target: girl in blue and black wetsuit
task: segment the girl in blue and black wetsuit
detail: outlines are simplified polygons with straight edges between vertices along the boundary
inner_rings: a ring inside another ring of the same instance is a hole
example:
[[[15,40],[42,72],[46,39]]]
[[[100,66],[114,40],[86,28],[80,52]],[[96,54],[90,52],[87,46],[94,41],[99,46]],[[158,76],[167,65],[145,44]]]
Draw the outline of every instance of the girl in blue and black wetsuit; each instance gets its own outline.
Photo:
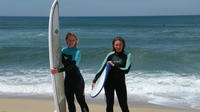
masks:
[[[62,51],[62,62],[64,66],[63,68],[52,69],[51,71],[54,75],[55,74],[59,72],[64,72],[65,70],[65,93],[68,105],[69,112],[76,112],[76,108],[74,102],[74,94],[81,108],[82,112],[89,112],[89,110],[85,100],[84,89],[84,84],[85,86],[84,80],[82,76],[78,67],[80,60],[80,52],[77,48],[77,45],[79,40],[74,33],[68,33],[65,39],[68,46],[68,48],[63,48]]]
[[[108,76],[104,87],[106,99],[107,106],[106,108],[106,112],[113,112],[114,98],[114,92],[115,90],[119,101],[119,102],[122,112],[129,112],[127,101],[127,93],[125,81],[125,73],[126,75],[129,71],[131,66],[131,53],[125,52],[124,50],[125,46],[125,42],[123,38],[119,37],[117,37],[112,41],[113,51],[109,53],[108,53],[101,67],[97,73],[93,81],[92,87],[94,87],[97,80],[100,76],[107,63],[111,64],[111,68],[109,72],[108,71]]]

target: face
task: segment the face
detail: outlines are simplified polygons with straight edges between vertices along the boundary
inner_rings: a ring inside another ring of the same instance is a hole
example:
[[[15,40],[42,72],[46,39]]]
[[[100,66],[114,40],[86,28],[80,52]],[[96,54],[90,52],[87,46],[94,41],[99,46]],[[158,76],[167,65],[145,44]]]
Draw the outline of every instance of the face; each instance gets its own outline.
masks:
[[[121,41],[117,40],[114,42],[114,47],[115,51],[119,53],[120,52],[122,52],[123,48],[123,43]]]
[[[76,42],[76,38],[75,37],[70,35],[67,39],[66,42],[69,48],[71,48],[75,46]]]

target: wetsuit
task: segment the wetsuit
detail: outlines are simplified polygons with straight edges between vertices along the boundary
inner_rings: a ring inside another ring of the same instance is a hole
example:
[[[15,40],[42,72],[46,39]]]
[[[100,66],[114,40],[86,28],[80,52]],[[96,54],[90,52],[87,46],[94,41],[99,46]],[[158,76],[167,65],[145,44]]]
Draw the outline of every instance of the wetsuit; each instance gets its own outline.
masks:
[[[64,67],[59,69],[59,72],[61,72],[65,71],[65,95],[67,100],[69,112],[76,112],[76,108],[74,102],[74,95],[75,95],[78,102],[81,108],[82,112],[89,112],[89,110],[85,100],[84,91],[84,84],[85,86],[84,80],[82,76],[78,67],[78,65],[80,61],[80,51],[76,48],[63,48],[62,51],[62,62],[64,66]]]
[[[125,81],[125,73],[126,75],[129,71],[131,66],[131,53],[124,52],[118,53],[113,51],[108,54],[104,60],[104,61],[101,67],[97,73],[93,81],[94,84],[100,76],[108,61],[112,61],[115,65],[114,67],[111,67],[110,71],[109,71],[107,79],[104,87],[105,91],[107,107],[106,110],[108,112],[113,112],[114,98],[114,91],[116,91],[116,92],[120,106],[122,110],[122,112],[129,112],[127,101],[127,93]]]

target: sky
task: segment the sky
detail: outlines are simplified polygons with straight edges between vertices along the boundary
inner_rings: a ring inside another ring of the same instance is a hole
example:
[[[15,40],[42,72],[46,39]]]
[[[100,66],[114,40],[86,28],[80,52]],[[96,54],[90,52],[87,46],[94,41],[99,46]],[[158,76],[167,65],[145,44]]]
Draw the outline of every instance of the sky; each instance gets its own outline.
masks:
[[[60,15],[63,16],[151,16],[172,15],[200,15],[200,0],[59,0],[60,4]],[[53,1],[54,0],[0,0],[0,16],[49,16],[50,8]]]

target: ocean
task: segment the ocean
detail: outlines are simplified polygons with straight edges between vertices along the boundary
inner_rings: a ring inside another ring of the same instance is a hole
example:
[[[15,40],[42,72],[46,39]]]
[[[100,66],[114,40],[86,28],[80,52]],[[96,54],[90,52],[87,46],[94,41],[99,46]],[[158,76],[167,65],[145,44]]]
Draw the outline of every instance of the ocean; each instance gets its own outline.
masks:
[[[190,109],[200,110],[200,28],[200,16],[140,16],[136,17],[60,17],[61,39],[62,47],[66,46],[64,39],[67,32],[75,32],[80,39],[79,48],[82,54],[81,58],[80,67],[81,72],[85,80],[85,92],[88,97],[91,90],[92,81],[107,53],[112,50],[111,42],[114,37],[119,36],[123,37],[126,41],[127,45],[125,50],[132,53],[132,67],[130,71],[126,76],[126,80],[128,95],[128,97],[137,96],[146,98],[146,102],[159,105],[174,107],[186,107]],[[18,97],[29,96],[52,97],[53,92],[51,82],[51,76],[49,71],[48,50],[48,17],[0,17],[0,97],[9,96],[14,96]],[[102,96],[105,92],[101,92]]]

